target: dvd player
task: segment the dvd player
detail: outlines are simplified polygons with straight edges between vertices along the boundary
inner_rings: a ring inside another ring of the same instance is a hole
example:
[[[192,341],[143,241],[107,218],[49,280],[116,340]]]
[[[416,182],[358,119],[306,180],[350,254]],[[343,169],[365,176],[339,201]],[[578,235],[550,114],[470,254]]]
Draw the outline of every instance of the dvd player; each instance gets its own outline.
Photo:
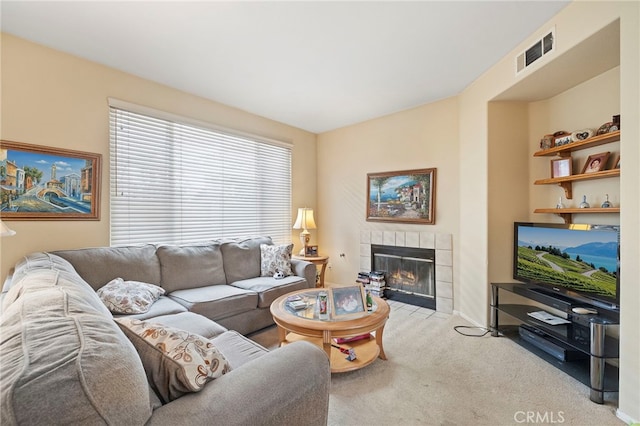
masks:
[[[562,361],[570,361],[587,358],[588,355],[566,345],[562,341],[557,340],[530,326],[523,324],[519,326],[519,334],[522,339],[545,352],[551,355],[555,358]]]

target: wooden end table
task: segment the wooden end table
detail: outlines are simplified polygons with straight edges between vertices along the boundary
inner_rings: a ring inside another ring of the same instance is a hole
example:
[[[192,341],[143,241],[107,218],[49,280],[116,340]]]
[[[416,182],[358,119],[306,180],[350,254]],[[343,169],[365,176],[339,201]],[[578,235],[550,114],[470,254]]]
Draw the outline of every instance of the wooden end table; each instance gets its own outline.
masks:
[[[275,322],[278,327],[280,346],[296,341],[303,340],[309,341],[319,346],[323,347],[329,358],[332,373],[346,372],[362,368],[370,364],[377,358],[386,360],[382,341],[384,327],[389,316],[390,308],[384,300],[373,296],[374,307],[372,312],[363,312],[359,316],[346,319],[336,319],[320,320],[315,309],[316,295],[322,290],[310,289],[296,291],[282,296],[272,303],[270,309]],[[337,343],[332,339],[359,336],[373,332],[375,336],[353,342],[338,344],[342,348],[354,348],[357,358],[351,362],[346,359],[346,355],[332,345]],[[300,310],[295,310],[287,305],[287,298],[293,295],[299,295],[308,301],[308,308]]]
[[[291,257],[300,260],[304,260],[312,263],[317,266],[319,265],[321,266],[319,282],[316,283],[316,287],[324,287],[324,282],[325,272],[328,262],[329,257],[321,255],[317,256],[306,256],[294,255]]]

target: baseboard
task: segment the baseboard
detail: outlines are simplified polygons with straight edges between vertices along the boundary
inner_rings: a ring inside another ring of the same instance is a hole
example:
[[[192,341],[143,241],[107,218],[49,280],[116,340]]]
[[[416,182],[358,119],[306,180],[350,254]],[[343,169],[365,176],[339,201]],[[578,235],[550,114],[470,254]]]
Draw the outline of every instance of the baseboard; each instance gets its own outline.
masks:
[[[630,425],[640,424],[640,421],[634,419],[624,413],[618,408],[616,411],[616,416],[624,422],[625,424]]]
[[[452,314],[457,315],[469,322],[473,325],[477,327],[484,328],[488,328],[488,326],[484,324],[481,324],[472,319],[466,315],[460,312],[461,311],[454,310]]]

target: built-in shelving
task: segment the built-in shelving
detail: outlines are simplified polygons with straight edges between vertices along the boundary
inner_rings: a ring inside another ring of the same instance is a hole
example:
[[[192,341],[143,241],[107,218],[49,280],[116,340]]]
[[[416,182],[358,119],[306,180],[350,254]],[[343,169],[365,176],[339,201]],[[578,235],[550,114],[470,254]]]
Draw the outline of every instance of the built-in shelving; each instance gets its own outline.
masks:
[[[619,141],[620,139],[620,130],[582,140],[544,150],[538,151],[534,153],[534,157],[554,156],[569,157],[571,152],[585,149]],[[573,182],[618,177],[620,176],[620,168],[582,174],[574,174],[569,176],[552,178],[540,179],[534,182],[535,185],[549,185],[556,184],[563,188],[567,199],[573,199],[572,188]],[[534,210],[534,213],[551,213],[559,215],[567,223],[571,223],[572,219],[572,214],[581,213],[620,213],[620,208],[567,208],[563,209],[551,208],[539,208]]]
[[[574,142],[544,150],[537,151],[534,155],[535,157],[546,156],[559,156],[564,157],[568,156],[570,152],[589,148],[605,144],[616,142],[620,140],[620,130],[600,135],[594,136],[586,140]]]

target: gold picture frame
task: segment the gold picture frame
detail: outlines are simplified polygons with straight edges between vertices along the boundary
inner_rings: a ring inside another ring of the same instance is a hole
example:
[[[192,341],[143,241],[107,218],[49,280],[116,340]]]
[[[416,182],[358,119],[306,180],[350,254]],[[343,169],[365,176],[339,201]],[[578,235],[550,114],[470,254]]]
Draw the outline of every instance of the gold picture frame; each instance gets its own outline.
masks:
[[[435,224],[436,178],[436,168],[428,168],[393,172],[371,173],[367,174],[367,186],[366,221],[426,224]]]
[[[92,153],[1,140],[0,145],[0,182],[1,218],[7,220],[99,220],[101,161],[101,155]]]

